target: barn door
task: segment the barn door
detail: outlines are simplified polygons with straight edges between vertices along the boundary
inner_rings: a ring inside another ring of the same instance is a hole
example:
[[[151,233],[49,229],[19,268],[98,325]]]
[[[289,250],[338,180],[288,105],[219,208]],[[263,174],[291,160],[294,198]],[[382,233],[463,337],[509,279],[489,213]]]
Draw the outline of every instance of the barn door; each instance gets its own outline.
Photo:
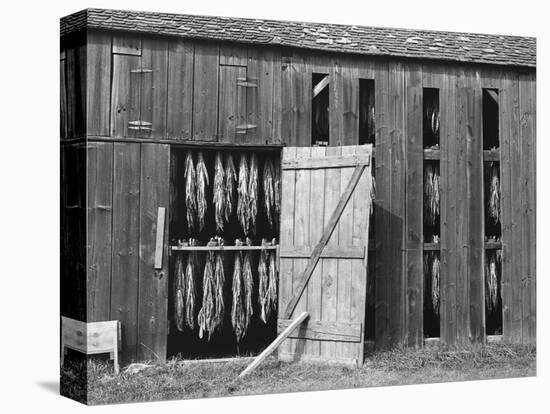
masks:
[[[327,360],[362,364],[367,276],[368,230],[370,209],[371,169],[372,145],[358,146],[326,147],[288,147],[283,149],[282,162],[282,193],[280,238],[279,333],[286,328],[293,317],[306,310],[310,316],[279,348],[279,359],[284,360]]]

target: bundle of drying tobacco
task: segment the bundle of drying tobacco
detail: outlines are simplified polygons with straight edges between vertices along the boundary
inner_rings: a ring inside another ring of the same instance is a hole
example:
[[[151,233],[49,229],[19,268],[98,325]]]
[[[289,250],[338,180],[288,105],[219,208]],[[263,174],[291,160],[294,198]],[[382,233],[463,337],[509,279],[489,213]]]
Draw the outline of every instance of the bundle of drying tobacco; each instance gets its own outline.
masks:
[[[248,185],[248,165],[246,155],[242,154],[240,158],[239,172],[238,177],[238,189],[237,214],[238,220],[240,224],[245,235],[247,235],[249,230],[249,219],[250,215],[249,208]]]
[[[234,212],[235,202],[235,186],[237,177],[234,164],[232,155],[228,154],[226,157],[225,168],[225,194],[224,211],[225,221],[229,222]]]
[[[193,163],[193,159],[191,151],[188,151],[186,155],[185,164],[185,197],[186,215],[189,233],[191,233],[195,227],[196,223],[197,208],[196,189],[196,173],[195,168]]]
[[[215,300],[214,296],[216,293],[216,289],[214,277],[214,272],[216,264],[214,251],[208,251],[203,277],[203,289],[202,306],[198,315],[199,337],[203,339],[204,333],[208,333],[208,340],[210,340],[213,332],[213,325],[216,312],[215,307]],[[211,241],[206,245],[213,246],[218,244],[215,242]]]
[[[244,304],[244,289],[242,275],[242,271],[243,255],[242,251],[235,251],[235,258],[232,281],[232,302],[231,319],[237,342],[241,341],[245,334],[247,329],[246,322],[246,312]],[[235,246],[242,246],[243,244],[241,240],[237,239],[235,242]]]
[[[267,219],[271,228],[273,228],[274,222],[275,207],[274,186],[274,169],[272,161],[269,158],[264,162],[263,175],[264,204]]]
[[[269,310],[268,309],[269,305],[268,300],[269,302],[268,292],[269,282],[268,265],[269,255],[268,250],[264,249],[265,250],[261,250],[260,255],[258,266],[259,286],[258,299],[260,307],[260,319],[265,323],[267,323]],[[262,239],[262,246],[266,246],[267,242],[266,239]]]
[[[206,194],[207,188],[209,184],[209,179],[207,170],[202,152],[198,152],[198,158],[196,172],[197,177],[196,192],[198,224],[199,224],[199,231],[203,231],[205,224],[205,220],[207,209],[207,199]]]
[[[216,227],[216,231],[219,233],[223,232],[224,226],[225,193],[224,192],[225,188],[224,175],[224,171],[221,154],[217,152],[215,162],[214,187],[213,191],[214,193],[213,200],[214,206]]]
[[[256,222],[258,210],[258,194],[259,190],[258,188],[259,184],[258,161],[256,154],[252,153],[250,161],[249,180],[248,187],[249,209],[250,228],[253,234],[255,234],[256,228]]]

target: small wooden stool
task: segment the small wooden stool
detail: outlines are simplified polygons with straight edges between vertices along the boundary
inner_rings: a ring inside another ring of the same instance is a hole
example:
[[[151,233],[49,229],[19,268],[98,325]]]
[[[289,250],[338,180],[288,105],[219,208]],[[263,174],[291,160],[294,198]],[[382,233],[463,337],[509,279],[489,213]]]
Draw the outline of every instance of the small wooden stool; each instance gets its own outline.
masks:
[[[114,370],[118,375],[119,371],[118,355],[120,342],[120,321],[112,321],[92,322],[88,323],[61,316],[61,368],[64,364],[64,357],[68,348],[81,352],[87,355],[103,353],[110,353],[110,359],[114,361]]]

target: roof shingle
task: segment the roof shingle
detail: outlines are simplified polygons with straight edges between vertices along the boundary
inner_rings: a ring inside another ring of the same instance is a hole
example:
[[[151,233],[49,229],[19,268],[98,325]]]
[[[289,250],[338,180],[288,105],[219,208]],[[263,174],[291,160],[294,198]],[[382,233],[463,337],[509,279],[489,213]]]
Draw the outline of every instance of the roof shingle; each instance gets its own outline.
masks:
[[[418,58],[517,66],[536,67],[536,39],[532,37],[508,36],[450,32],[354,26],[332,24],[221,17],[100,9],[86,9],[61,19],[61,36],[89,27],[88,28],[157,34],[196,39],[243,42],[253,44],[289,46],[316,50],[367,55]]]

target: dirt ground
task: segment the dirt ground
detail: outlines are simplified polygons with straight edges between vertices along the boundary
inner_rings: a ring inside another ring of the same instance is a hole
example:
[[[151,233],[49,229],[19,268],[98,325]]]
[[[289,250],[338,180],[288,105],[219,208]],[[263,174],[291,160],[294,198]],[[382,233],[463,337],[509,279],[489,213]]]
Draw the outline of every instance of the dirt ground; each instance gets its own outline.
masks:
[[[153,365],[135,373],[126,372],[124,367],[119,375],[114,374],[111,362],[93,359],[79,362],[70,361],[60,375],[62,394],[93,405],[126,402],[200,398],[240,395],[293,392],[443,382],[536,376],[536,348],[523,346],[509,346],[500,344],[464,349],[442,350],[397,350],[372,353],[366,356],[365,363],[362,367],[355,369],[326,364],[298,363],[282,363],[273,358],[268,359],[251,374],[243,379],[238,379],[238,374],[245,368],[247,361],[237,360],[225,363],[186,363],[176,359],[160,365]],[[86,374],[88,380],[86,389]]]

